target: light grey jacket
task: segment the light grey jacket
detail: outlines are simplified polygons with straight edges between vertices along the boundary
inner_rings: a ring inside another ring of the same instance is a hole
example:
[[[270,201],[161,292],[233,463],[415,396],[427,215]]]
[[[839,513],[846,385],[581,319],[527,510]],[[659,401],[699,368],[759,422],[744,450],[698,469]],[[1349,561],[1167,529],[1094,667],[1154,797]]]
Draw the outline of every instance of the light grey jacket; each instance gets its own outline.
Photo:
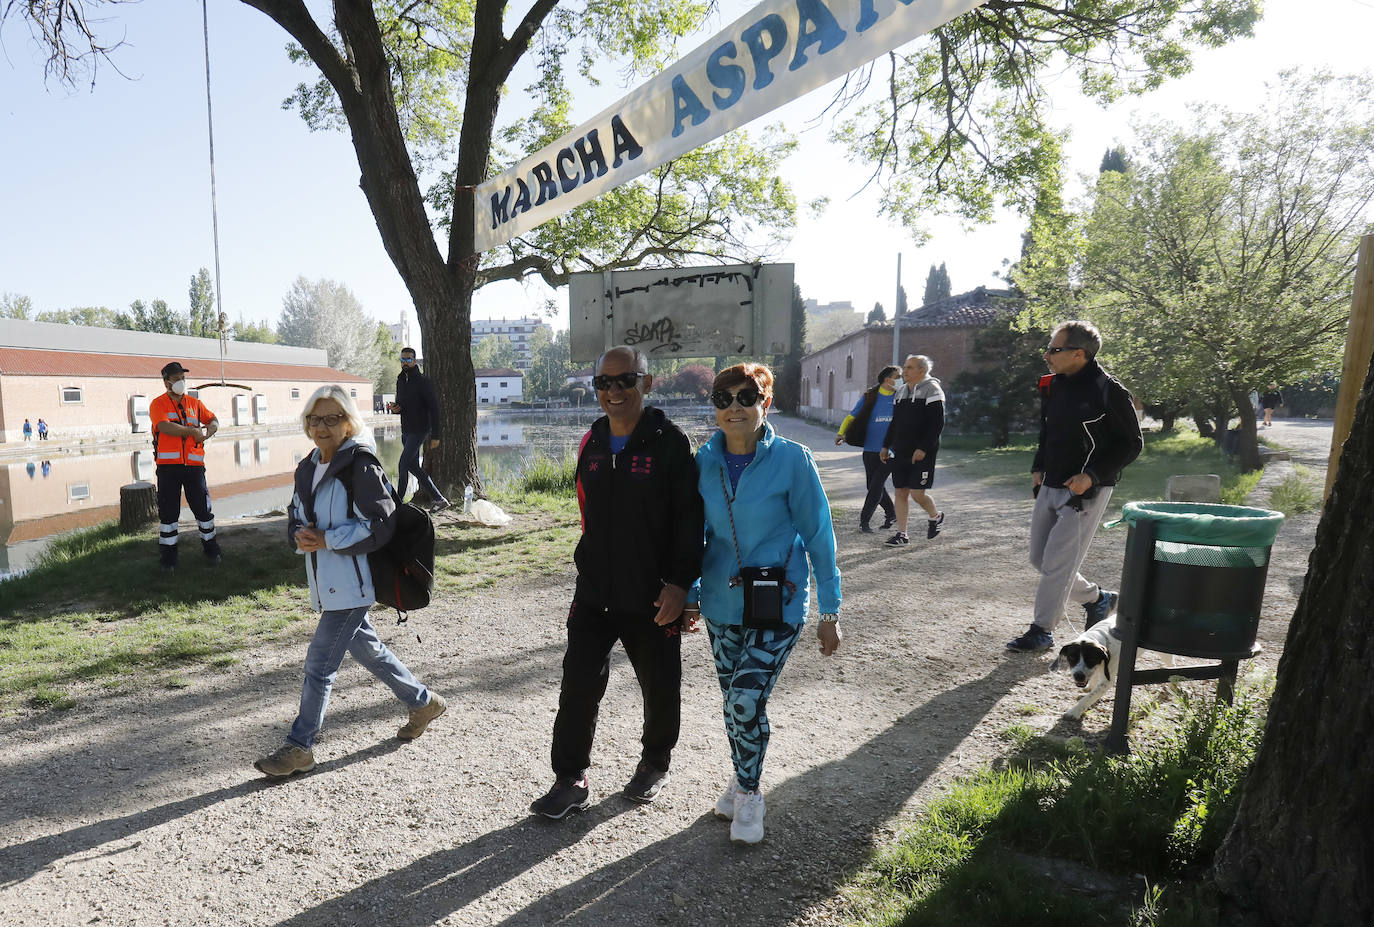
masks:
[[[293,498],[288,511],[288,541],[296,550],[296,532],[308,525],[323,529],[327,548],[306,555],[306,571],[313,607],[318,611],[346,610],[376,602],[367,554],[385,545],[394,533],[396,505],[386,473],[371,459],[354,459],[359,446],[351,437],[335,452],[319,485],[312,492],[311,485],[320,454],[317,449],[299,464],[295,473]],[[349,506],[345,486],[335,477],[346,468],[352,469],[353,505]]]

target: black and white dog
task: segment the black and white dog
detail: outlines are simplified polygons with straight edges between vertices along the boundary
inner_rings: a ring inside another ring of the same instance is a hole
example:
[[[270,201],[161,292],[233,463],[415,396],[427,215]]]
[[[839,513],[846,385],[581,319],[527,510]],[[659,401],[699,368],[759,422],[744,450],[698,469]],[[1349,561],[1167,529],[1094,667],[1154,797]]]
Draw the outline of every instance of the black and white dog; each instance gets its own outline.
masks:
[[[1061,648],[1058,657],[1051,665],[1050,669],[1068,669],[1077,687],[1088,690],[1064,716],[1067,720],[1078,720],[1110,690],[1116,680],[1122,642],[1112,633],[1116,624],[1116,615],[1112,616],[1093,625]],[[1172,654],[1161,654],[1165,666],[1173,666]]]

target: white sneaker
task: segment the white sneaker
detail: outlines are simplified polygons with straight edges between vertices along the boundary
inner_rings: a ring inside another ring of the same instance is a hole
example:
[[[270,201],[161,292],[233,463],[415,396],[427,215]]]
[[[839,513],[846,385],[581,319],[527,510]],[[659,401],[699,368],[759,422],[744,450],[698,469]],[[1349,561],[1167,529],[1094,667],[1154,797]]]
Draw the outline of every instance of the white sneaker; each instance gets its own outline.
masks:
[[[728,787],[718,799],[714,807],[714,814],[719,818],[726,820],[732,820],[735,812],[735,797],[739,794],[740,790],[737,777],[732,772]]]
[[[730,832],[731,841],[755,845],[764,838],[765,801],[763,795],[756,791],[750,792],[740,791],[735,796],[732,822]]]

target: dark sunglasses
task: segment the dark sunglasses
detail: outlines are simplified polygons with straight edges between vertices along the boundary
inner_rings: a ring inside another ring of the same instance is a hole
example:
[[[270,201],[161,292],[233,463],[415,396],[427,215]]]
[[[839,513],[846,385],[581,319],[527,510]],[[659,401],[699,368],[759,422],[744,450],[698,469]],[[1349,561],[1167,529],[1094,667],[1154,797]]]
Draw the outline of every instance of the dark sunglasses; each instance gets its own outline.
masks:
[[[714,391],[711,395],[712,402],[717,409],[722,410],[728,409],[734,401],[738,400],[739,405],[744,408],[749,408],[758,403],[762,395],[758,390],[746,387],[733,394],[729,391],[724,389]]]
[[[627,372],[615,375],[597,375],[593,377],[593,385],[597,391],[609,391],[613,386],[618,385],[623,389],[627,390],[635,388],[639,380],[644,374],[633,372]]]
[[[1054,355],[1065,351],[1080,350],[1080,348],[1069,346],[1064,346],[1056,347],[1052,346],[1046,348],[1043,353],[1049,355]]]

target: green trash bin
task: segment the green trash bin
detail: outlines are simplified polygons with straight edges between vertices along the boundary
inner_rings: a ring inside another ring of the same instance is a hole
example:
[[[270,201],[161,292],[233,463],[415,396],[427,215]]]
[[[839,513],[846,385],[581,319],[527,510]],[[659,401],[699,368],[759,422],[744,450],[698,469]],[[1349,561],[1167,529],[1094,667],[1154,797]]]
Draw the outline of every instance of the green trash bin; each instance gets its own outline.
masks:
[[[1284,518],[1281,513],[1251,507],[1196,503],[1132,502],[1124,506],[1120,520],[1130,525],[1118,611],[1117,637],[1132,632],[1139,647],[1184,656],[1224,660],[1244,659],[1253,654],[1271,547]]]

